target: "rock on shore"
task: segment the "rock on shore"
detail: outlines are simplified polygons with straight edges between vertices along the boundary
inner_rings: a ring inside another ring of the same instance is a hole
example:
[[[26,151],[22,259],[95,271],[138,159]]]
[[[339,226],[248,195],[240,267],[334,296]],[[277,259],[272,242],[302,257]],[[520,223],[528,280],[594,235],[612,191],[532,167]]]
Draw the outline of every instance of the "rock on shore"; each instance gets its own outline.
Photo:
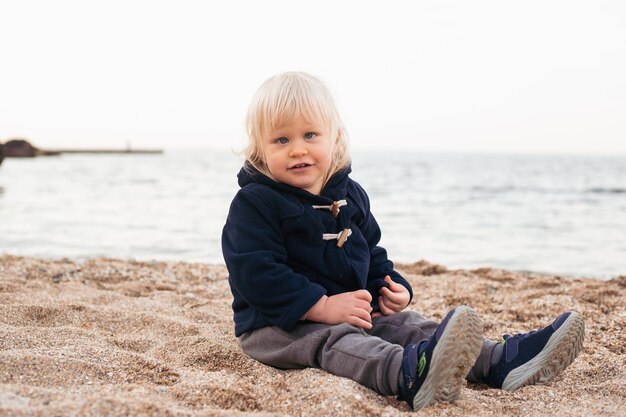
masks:
[[[378,394],[350,380],[330,375],[319,369],[279,370],[261,364],[243,355],[234,337],[230,306],[231,299],[225,266],[187,263],[139,262],[103,258],[82,262],[0,256],[0,416],[95,415],[172,416],[392,416],[411,415],[405,403]],[[626,276],[604,281],[520,273],[491,269],[449,271],[442,267],[423,262],[396,267],[412,283],[416,296],[409,307],[439,321],[449,309],[462,303],[474,307],[483,319],[486,337],[496,338],[503,333],[523,332],[546,325],[561,312],[572,309],[582,313],[588,330],[583,352],[569,369],[546,386],[529,386],[512,393],[469,384],[459,399],[455,404],[437,404],[421,411],[422,416],[441,416],[626,415],[626,351],[624,329],[626,322]]]
[[[4,155],[6,157],[31,158],[36,156],[39,154],[40,150],[32,145],[31,143],[24,139],[13,139],[8,141],[2,146]]]

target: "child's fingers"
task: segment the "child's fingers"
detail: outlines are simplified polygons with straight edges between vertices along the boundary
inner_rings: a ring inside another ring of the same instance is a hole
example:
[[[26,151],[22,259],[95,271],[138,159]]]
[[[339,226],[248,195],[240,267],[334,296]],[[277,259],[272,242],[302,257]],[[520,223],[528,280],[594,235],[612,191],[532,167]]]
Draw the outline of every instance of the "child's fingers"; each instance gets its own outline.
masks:
[[[351,314],[351,315],[356,316],[365,320],[369,322],[371,322],[371,307],[368,305],[366,309],[360,308],[354,308]]]
[[[363,328],[368,330],[372,328],[372,324],[369,322],[357,317],[351,316],[347,321],[347,323]]]
[[[372,323],[369,322],[364,320],[358,319],[357,323],[355,323],[355,325],[361,327],[366,330],[368,330],[372,328]]]
[[[406,306],[405,305],[404,306],[405,302],[404,300],[400,300],[400,302],[395,302],[386,297],[382,297],[384,300],[385,306],[390,309],[396,312],[402,311]]]
[[[404,291],[405,287],[401,284],[397,283],[391,279],[392,278],[388,275],[387,275],[384,280],[389,285],[389,289],[394,292],[400,292]]]
[[[354,307],[367,311],[368,313],[369,314],[373,310],[369,302],[366,301],[361,299],[357,299],[354,305],[356,306]]]
[[[385,276],[384,280],[389,286],[389,287],[393,289],[395,287],[400,284],[395,283],[395,280],[394,282],[388,274],[387,276]]]
[[[389,299],[392,299],[397,298],[397,294],[392,291],[388,288],[384,287],[381,287],[379,291],[380,295],[381,295]]]
[[[385,301],[384,297],[379,297],[379,307],[381,312],[385,315],[390,315],[395,313],[395,311],[387,306]]]
[[[367,311],[360,309],[356,309],[350,317],[358,320],[359,321],[363,321],[369,324],[371,324],[372,317],[371,316]],[[359,326],[362,327],[364,326]]]
[[[402,293],[394,292],[387,288],[383,287],[380,290],[381,295],[385,297],[393,303],[398,305],[402,303],[403,299],[403,295]]]
[[[369,303],[372,301],[372,297],[370,293],[366,290],[356,290],[358,291],[354,291],[353,293],[355,297],[366,301]]]

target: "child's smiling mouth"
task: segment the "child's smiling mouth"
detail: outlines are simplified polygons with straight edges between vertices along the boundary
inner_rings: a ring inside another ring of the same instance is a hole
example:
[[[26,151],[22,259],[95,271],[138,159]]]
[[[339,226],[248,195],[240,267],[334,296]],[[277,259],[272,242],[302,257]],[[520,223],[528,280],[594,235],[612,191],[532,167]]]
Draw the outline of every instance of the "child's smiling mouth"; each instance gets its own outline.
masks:
[[[290,167],[288,167],[288,170],[294,170],[307,168],[311,166],[312,166],[312,164],[304,163],[298,163],[300,164],[296,164]]]

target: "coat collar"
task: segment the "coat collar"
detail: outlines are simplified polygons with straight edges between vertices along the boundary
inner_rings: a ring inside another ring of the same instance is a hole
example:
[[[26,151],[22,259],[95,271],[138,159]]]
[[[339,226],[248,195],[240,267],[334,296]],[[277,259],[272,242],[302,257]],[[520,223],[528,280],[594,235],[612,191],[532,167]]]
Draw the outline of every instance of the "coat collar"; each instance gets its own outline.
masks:
[[[306,190],[275,181],[259,171],[246,160],[238,175],[238,182],[240,187],[255,183],[265,185],[278,191],[287,192],[307,201],[322,202],[334,201],[345,198],[351,170],[351,165],[342,170],[334,174],[324,186],[319,195],[314,195]]]

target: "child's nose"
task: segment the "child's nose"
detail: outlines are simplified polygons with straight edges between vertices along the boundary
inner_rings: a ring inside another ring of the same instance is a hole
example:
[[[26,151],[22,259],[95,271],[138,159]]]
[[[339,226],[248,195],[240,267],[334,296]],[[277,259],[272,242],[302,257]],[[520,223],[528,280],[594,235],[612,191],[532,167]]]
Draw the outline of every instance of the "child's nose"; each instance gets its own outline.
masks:
[[[292,147],[289,154],[292,157],[299,157],[307,154],[308,152],[305,146],[298,144]]]

